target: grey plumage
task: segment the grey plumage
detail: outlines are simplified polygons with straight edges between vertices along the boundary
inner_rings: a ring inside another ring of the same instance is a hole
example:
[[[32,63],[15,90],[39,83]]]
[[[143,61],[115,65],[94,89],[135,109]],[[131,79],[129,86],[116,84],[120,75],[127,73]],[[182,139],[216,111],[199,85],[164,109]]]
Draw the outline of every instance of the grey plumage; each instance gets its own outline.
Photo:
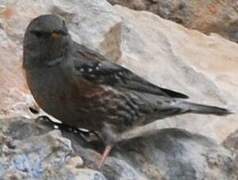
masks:
[[[187,113],[198,113],[205,114],[226,115],[230,113],[227,109],[211,106],[195,104],[185,101],[188,96],[178,92],[156,86],[123,67],[109,61],[104,57],[96,52],[89,49],[72,41],[65,24],[63,20],[56,16],[50,15],[44,15],[33,20],[27,28],[24,39],[24,60],[23,65],[26,72],[27,81],[31,91],[37,103],[47,112],[69,125],[102,132],[106,144],[112,144],[117,142],[117,135],[136,126],[146,124],[157,119],[160,119],[175,115]]]

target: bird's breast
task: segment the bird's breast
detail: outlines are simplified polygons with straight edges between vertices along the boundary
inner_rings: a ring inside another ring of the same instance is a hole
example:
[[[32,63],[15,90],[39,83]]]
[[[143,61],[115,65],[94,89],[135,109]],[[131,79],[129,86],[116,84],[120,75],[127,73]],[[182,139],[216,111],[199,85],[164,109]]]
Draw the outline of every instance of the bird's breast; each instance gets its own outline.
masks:
[[[64,72],[58,68],[54,68],[43,69],[39,69],[32,71],[26,71],[26,76],[29,87],[37,103],[44,111],[67,124],[84,128],[91,128],[94,126],[97,128],[101,127],[101,123],[97,123],[96,119],[105,119],[106,111],[105,105],[106,106],[110,105],[108,103],[110,99],[110,93],[106,90],[100,86],[95,86],[84,80],[73,81],[64,75]]]
[[[110,87],[91,83],[86,80],[78,78],[76,81],[72,81],[72,78],[69,79],[59,68],[51,68],[47,69],[34,71],[28,71],[26,72],[28,84],[35,99],[39,106],[49,114],[66,123],[73,126],[95,130],[101,130],[104,121],[115,126],[119,129],[123,129],[132,126],[141,115],[140,113],[140,109],[137,103],[136,97],[132,97],[132,93],[126,93]]]

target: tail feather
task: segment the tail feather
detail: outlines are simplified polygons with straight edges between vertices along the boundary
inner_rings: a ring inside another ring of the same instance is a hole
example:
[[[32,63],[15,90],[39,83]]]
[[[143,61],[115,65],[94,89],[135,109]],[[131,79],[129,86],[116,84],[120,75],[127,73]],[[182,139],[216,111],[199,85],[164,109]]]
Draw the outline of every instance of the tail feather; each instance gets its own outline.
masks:
[[[183,101],[181,104],[183,106],[182,108],[186,109],[188,113],[189,112],[201,114],[212,114],[216,115],[221,116],[232,114],[232,112],[227,109],[219,107],[206,105],[199,104],[188,102]]]

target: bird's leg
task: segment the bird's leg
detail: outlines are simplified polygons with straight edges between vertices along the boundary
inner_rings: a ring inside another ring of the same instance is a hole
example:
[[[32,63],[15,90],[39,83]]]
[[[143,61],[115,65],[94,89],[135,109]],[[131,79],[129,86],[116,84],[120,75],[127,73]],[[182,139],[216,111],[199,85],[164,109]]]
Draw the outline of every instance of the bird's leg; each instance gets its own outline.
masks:
[[[115,144],[125,140],[127,140],[142,136],[146,136],[147,135],[152,134],[158,131],[154,129],[154,126],[151,128],[140,127],[132,129],[133,130],[126,131],[122,133],[115,133],[110,125],[106,124],[103,129],[103,136],[104,140],[106,143],[107,144],[100,160],[97,165],[98,169],[101,169],[105,162],[112,149]]]
[[[107,145],[105,148],[105,149],[100,160],[97,165],[98,169],[101,169],[104,164],[104,163],[106,160],[106,159],[110,153],[113,147],[113,145]]]
[[[104,164],[114,145],[119,141],[119,136],[120,138],[119,134],[118,134],[114,131],[112,126],[106,123],[104,123],[104,126],[102,130],[102,137],[106,145],[106,146],[103,153],[101,158],[99,162],[97,164],[98,169],[101,169]]]

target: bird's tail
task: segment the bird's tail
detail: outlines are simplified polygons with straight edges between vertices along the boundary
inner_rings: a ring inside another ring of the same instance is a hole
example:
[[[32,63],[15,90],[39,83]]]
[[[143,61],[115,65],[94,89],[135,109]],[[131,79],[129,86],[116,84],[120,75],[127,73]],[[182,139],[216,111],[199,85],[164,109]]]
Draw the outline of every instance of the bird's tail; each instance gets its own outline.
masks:
[[[183,101],[182,103],[181,101],[180,107],[183,109],[187,110],[187,112],[189,112],[201,114],[212,114],[216,115],[221,116],[232,114],[232,112],[227,109],[219,107],[206,105],[198,104],[185,101]]]

